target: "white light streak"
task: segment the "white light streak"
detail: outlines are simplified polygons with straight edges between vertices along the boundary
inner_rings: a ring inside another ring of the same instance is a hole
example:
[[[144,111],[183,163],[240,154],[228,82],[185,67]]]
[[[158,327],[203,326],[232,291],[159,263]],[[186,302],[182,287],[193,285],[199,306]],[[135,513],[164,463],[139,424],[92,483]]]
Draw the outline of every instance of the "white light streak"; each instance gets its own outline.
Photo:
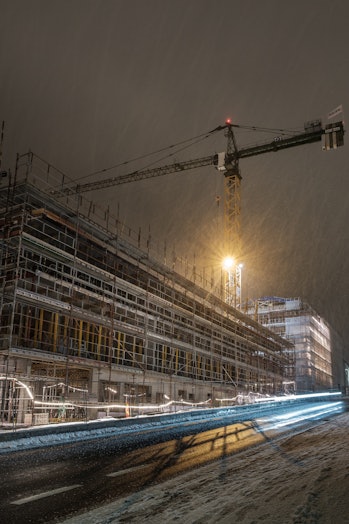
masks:
[[[328,403],[297,410],[286,414],[276,415],[265,421],[269,425],[263,426],[263,431],[273,430],[296,424],[301,422],[308,421],[318,418],[322,418],[328,415],[332,415],[343,411],[343,402],[330,402]]]
[[[0,380],[7,380],[16,382],[18,384],[26,390],[28,394],[30,399],[32,400],[35,398],[30,390],[29,386],[28,386],[14,377],[10,377],[0,376]]]
[[[280,397],[276,396],[271,397],[265,397],[256,399],[256,402],[271,401],[275,401],[279,402],[292,400],[317,398],[333,396],[342,396],[341,392],[323,392],[319,393],[315,393],[294,395],[288,395]]]

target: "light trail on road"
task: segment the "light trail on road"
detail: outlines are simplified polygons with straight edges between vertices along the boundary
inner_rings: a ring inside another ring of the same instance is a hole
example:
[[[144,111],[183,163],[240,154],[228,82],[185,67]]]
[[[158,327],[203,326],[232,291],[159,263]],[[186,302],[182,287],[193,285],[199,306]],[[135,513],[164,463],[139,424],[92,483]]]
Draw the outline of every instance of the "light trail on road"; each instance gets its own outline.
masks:
[[[343,402],[330,402],[326,403],[292,411],[288,413],[278,414],[267,419],[266,420],[266,426],[264,427],[264,431],[279,430],[285,427],[289,428],[290,427],[302,423],[313,420],[321,419],[327,416],[332,416],[341,413],[343,410]]]

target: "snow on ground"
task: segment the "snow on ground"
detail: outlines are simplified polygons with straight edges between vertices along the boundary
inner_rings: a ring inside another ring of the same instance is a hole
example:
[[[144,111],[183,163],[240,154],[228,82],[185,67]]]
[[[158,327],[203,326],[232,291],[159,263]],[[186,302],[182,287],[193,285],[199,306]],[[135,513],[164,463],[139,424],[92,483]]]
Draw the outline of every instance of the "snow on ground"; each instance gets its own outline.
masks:
[[[85,423],[77,422],[51,425],[33,426],[29,428],[16,429],[13,433],[10,429],[0,430],[0,454],[3,453],[36,448],[46,446],[64,444],[74,441],[75,442],[97,438],[105,438],[114,435],[117,431],[118,435],[130,432],[129,426],[121,427],[112,427],[91,428],[92,425],[101,424],[108,419],[100,419],[92,420]],[[144,429],[145,425],[139,425],[135,422],[132,426],[132,432],[139,430]],[[8,436],[10,431],[14,437],[22,437],[20,438],[11,438],[4,440],[1,435]],[[61,432],[53,433],[49,433],[53,428],[62,430]],[[63,430],[70,427],[69,433]],[[36,435],[39,430],[41,435]],[[152,427],[151,422],[148,426]]]
[[[166,482],[148,487],[108,505],[80,516],[67,520],[65,524],[117,524],[121,523],[140,524],[146,523],[157,524],[176,522],[188,524],[323,524],[349,524],[349,413],[343,413],[306,432],[274,442],[270,441],[257,448],[251,448],[238,454],[225,457],[218,461],[173,478]]]

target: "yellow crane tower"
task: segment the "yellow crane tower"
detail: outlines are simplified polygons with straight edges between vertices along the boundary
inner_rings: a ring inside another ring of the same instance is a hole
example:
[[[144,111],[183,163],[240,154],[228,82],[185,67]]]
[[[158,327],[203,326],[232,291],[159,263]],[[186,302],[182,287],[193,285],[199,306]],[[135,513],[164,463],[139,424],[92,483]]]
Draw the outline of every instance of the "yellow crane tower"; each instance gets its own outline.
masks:
[[[235,138],[234,129],[239,128],[259,131],[262,129],[234,124],[228,119],[223,126],[219,126],[210,132],[224,131],[227,138],[227,147],[225,152],[204,157],[143,170],[134,171],[125,175],[117,176],[60,189],[55,192],[56,195],[61,193],[64,195],[92,191],[173,173],[208,166],[215,166],[217,170],[224,174],[224,251],[227,255],[226,264],[227,275],[226,286],[226,301],[234,307],[241,307],[241,234],[240,230],[241,220],[241,176],[239,164],[240,159],[246,158],[270,152],[275,152],[285,149],[321,141],[323,150],[335,149],[344,145],[344,126],[342,121],[328,124],[324,127],[319,119],[306,123],[302,132],[293,133],[287,132],[264,143],[246,147],[238,148]]]

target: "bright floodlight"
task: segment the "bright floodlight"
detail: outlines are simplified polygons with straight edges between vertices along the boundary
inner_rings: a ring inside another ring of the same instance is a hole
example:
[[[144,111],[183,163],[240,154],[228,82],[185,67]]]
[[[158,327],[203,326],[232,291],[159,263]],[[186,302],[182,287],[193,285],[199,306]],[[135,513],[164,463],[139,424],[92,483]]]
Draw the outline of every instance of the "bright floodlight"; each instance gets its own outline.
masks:
[[[234,266],[235,263],[233,258],[231,257],[227,257],[223,260],[222,264],[223,268],[227,271],[231,270]]]

